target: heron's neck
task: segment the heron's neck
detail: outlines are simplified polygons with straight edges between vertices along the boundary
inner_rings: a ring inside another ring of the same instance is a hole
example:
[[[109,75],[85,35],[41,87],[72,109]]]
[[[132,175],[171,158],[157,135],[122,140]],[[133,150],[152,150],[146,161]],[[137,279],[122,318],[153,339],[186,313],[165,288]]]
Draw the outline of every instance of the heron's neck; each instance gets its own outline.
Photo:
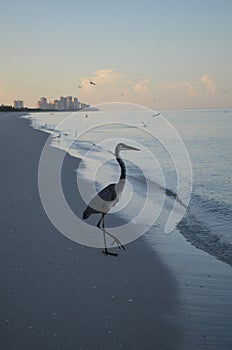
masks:
[[[119,181],[121,180],[125,180],[126,178],[126,168],[124,163],[122,159],[118,156],[117,158],[116,156],[116,159],[119,164],[121,169],[121,173]]]
[[[119,183],[116,183],[115,189],[118,195],[120,195],[122,192],[124,188],[126,179],[126,168],[124,163],[120,157],[117,157],[116,159],[119,164],[121,169],[121,173],[120,178],[118,182]]]

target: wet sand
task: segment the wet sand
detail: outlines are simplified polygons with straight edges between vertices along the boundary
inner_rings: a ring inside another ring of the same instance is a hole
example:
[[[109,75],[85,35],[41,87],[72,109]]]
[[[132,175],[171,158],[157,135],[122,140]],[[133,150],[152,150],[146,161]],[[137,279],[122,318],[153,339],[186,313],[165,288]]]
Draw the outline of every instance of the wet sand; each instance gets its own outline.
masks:
[[[6,350],[65,349],[180,349],[183,337],[181,326],[177,322],[180,307],[178,286],[174,275],[161,261],[159,257],[149,246],[146,239],[142,238],[127,246],[127,250],[120,253],[118,257],[104,256],[100,249],[88,248],[71,241],[56,230],[47,217],[41,203],[38,190],[38,165],[41,152],[48,135],[30,128],[27,120],[18,118],[16,113],[0,113],[0,158],[1,168],[0,177],[1,189],[0,206],[1,218],[0,225],[1,239],[0,250],[1,302],[0,325],[0,348]],[[78,165],[78,160],[68,156],[65,161],[65,173],[64,190],[76,209],[76,213],[81,216],[84,206],[76,189],[76,178],[74,170]],[[54,154],[62,151],[54,148]]]

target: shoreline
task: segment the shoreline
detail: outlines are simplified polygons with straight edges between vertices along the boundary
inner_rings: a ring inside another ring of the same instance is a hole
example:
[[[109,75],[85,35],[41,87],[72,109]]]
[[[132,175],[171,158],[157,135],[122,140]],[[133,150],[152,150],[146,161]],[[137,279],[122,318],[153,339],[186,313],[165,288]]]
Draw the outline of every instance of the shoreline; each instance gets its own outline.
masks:
[[[19,118],[15,115],[1,115],[0,124],[1,161],[3,168],[1,172],[1,183],[4,189],[1,199],[1,241],[0,252],[1,297],[0,343],[3,350],[12,349],[100,349],[118,348],[127,349],[180,349],[182,338],[182,331],[176,322],[178,306],[178,287],[173,276],[143,238],[128,245],[126,252],[121,252],[117,258],[104,256],[99,249],[85,247],[71,241],[58,232],[48,219],[42,207],[38,192],[37,177],[38,163],[41,152],[48,135],[31,128],[28,120]],[[76,187],[75,170],[78,160],[67,155],[65,190],[73,204],[78,203],[79,194],[72,189]],[[76,205],[76,210],[80,213],[82,208]],[[53,152],[62,152],[55,148]]]
[[[232,314],[232,268],[193,246],[176,230],[170,235],[164,235],[159,224],[152,228],[142,237],[126,246],[127,250],[119,253],[118,257],[105,257],[99,249],[85,247],[71,241],[56,230],[52,225],[43,210],[38,193],[37,176],[38,160],[44,144],[49,135],[43,132],[29,127],[29,120],[13,117],[5,121],[0,118],[0,143],[2,147],[1,162],[4,166],[1,175],[4,191],[0,207],[4,219],[1,223],[2,240],[0,248],[1,264],[2,300],[8,300],[1,307],[0,343],[4,349],[54,349],[151,349],[194,350],[198,348],[204,350],[231,350],[232,338],[231,332]],[[80,216],[84,206],[76,189],[76,179],[74,170],[78,165],[79,160],[69,155],[65,158],[65,168],[63,186],[69,203],[76,214]],[[106,219],[112,222],[120,220],[116,215],[111,215]],[[62,151],[54,147],[54,154]],[[92,221],[97,222],[97,216],[93,216]]]

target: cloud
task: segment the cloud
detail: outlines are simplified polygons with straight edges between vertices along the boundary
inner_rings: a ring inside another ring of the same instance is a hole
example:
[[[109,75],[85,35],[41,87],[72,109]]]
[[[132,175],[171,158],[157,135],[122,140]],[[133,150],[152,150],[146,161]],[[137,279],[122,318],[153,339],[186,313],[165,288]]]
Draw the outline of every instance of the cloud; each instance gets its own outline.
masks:
[[[86,77],[82,78],[81,82],[82,90],[84,93],[89,92],[92,88],[93,90],[93,85],[90,84],[90,79],[96,83],[96,85],[100,85],[102,86],[114,83],[118,81],[124,77],[125,76],[121,73],[118,73],[115,69],[111,68],[109,69],[103,69],[97,70],[91,77]]]
[[[217,86],[213,79],[209,77],[210,76],[206,74],[201,77],[201,80],[205,87],[208,94],[210,95],[214,95],[216,94]]]
[[[187,92],[190,97],[198,96],[198,90],[195,88],[194,88],[192,83],[188,81],[183,81],[185,82],[178,82],[166,84],[163,85],[164,88],[169,90],[181,87],[183,87],[187,89]]]
[[[140,96],[145,97],[150,97],[151,95],[151,93],[148,87],[148,85],[150,81],[151,80],[147,78],[135,84],[133,88],[135,92],[137,92]]]
[[[79,93],[81,98],[89,101],[89,103],[94,104],[104,102],[117,100],[130,101],[130,102],[134,101],[144,103],[148,103],[152,98],[152,94],[149,88],[150,79],[145,78],[135,83],[132,82],[130,77],[127,75],[117,71],[116,69],[111,68],[109,69],[100,69],[91,74],[89,77],[83,77],[80,84],[82,88]],[[97,84],[95,86],[90,84],[90,79]]]
[[[192,84],[191,83],[187,81],[186,83],[185,81],[185,85],[188,90],[188,95],[191,97],[198,96],[198,90],[194,88]]]

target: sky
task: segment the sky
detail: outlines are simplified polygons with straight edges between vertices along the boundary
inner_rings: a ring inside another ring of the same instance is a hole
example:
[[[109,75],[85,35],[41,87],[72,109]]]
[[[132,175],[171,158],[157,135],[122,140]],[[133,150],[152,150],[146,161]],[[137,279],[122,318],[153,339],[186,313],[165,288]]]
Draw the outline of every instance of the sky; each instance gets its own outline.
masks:
[[[70,0],[62,1],[9,0],[1,3],[0,40],[0,104],[11,104],[13,99],[22,99],[27,107],[34,107],[40,97],[45,96],[50,100],[65,96],[77,96],[80,101],[92,105],[105,102],[132,102],[154,109],[177,108],[232,108],[232,26],[231,22],[232,0]],[[89,79],[93,80],[97,85],[89,85]]]

